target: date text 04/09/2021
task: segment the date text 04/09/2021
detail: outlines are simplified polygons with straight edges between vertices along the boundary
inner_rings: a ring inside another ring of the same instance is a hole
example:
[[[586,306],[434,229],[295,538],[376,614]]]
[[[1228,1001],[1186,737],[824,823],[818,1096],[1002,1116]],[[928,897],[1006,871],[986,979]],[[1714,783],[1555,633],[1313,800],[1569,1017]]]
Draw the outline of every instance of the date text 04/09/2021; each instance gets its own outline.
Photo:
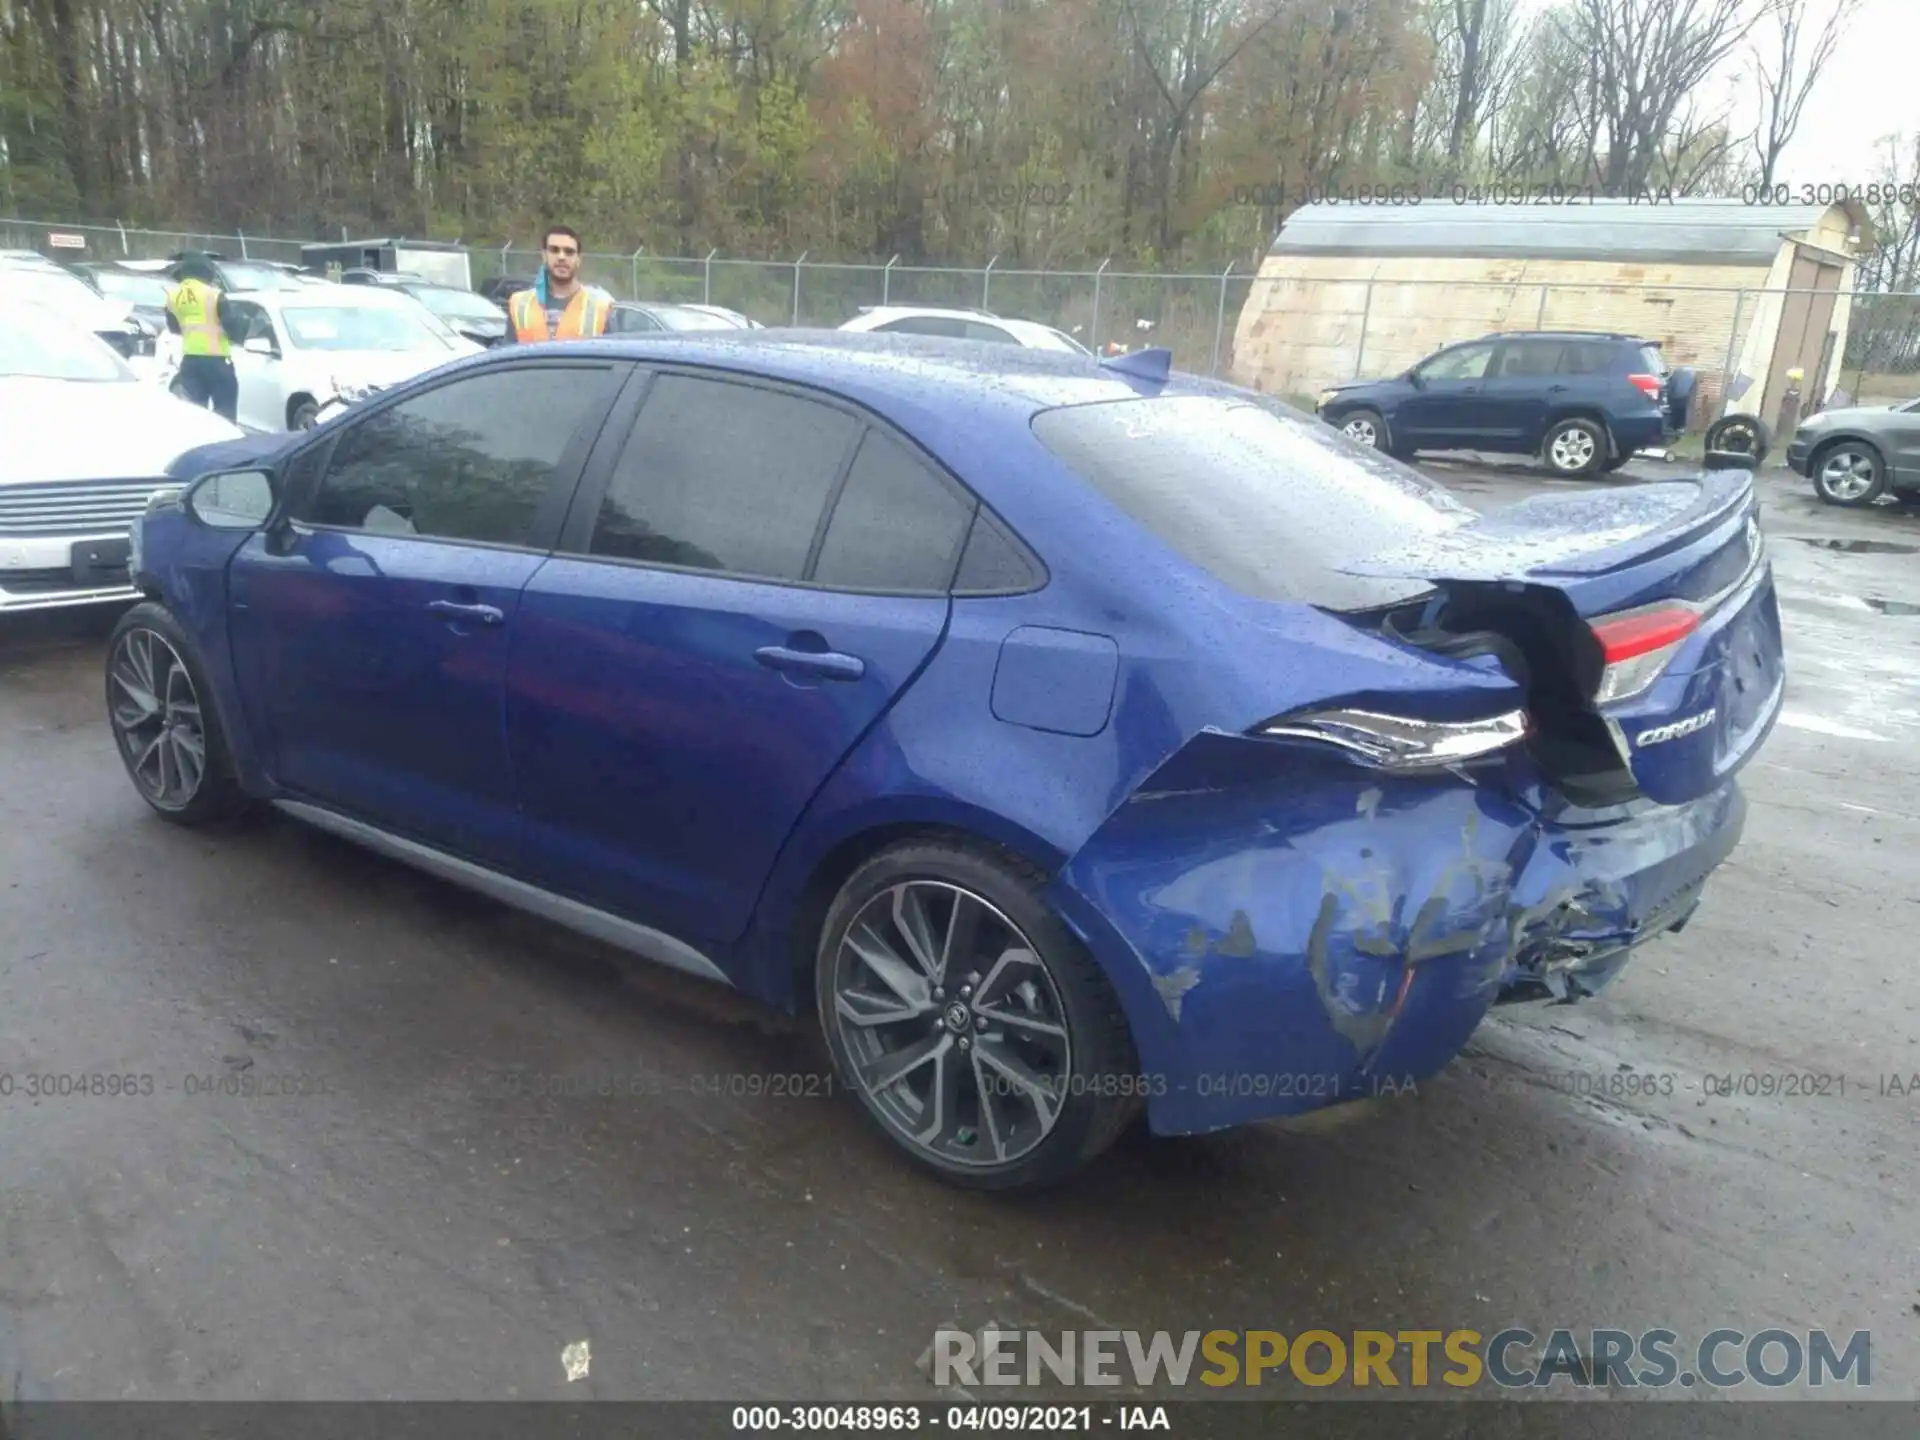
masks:
[[[906,1433],[925,1430],[993,1434],[1020,1433],[1090,1433],[1100,1430],[1172,1432],[1172,1423],[1165,1405],[930,1405],[908,1404],[884,1405],[736,1405],[731,1416],[733,1433]]]
[[[1633,205],[1674,205],[1679,197],[1668,187],[1609,190],[1590,185],[1515,182],[1511,183],[1458,183],[1429,189],[1418,184],[1384,183],[1345,185],[1263,183],[1233,187],[1232,203],[1269,209],[1289,209],[1309,205],[1349,205],[1361,207],[1404,207],[1431,203],[1461,206],[1578,206],[1618,200]]]

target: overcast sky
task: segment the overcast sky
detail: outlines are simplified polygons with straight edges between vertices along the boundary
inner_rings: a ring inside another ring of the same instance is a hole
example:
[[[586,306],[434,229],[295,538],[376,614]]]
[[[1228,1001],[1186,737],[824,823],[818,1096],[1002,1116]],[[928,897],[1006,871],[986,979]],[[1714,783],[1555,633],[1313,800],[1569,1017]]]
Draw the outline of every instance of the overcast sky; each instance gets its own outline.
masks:
[[[1776,179],[1796,186],[1838,182],[1861,183],[1878,178],[1875,139],[1894,132],[1920,133],[1920,75],[1914,62],[1920,57],[1920,0],[1865,0],[1804,109],[1800,126],[1777,168]],[[1741,74],[1752,61],[1744,48],[1732,58],[1702,100],[1717,105],[1731,104],[1736,130],[1749,133],[1758,119],[1753,84]],[[1813,0],[1814,29],[1825,19],[1833,0]],[[1520,0],[1521,14],[1528,15],[1551,4],[1553,0]],[[1755,38],[1765,43],[1775,34],[1770,21],[1756,27]]]
[[[1920,0],[1865,0],[1848,33],[1844,34],[1823,77],[1807,104],[1798,133],[1781,158],[1778,178],[1795,185],[1840,180],[1856,182],[1876,179],[1874,143],[1880,136],[1903,131],[1910,136],[1920,131],[1920,76],[1915,73],[1915,59],[1920,56]],[[1743,114],[1752,117],[1750,99]]]

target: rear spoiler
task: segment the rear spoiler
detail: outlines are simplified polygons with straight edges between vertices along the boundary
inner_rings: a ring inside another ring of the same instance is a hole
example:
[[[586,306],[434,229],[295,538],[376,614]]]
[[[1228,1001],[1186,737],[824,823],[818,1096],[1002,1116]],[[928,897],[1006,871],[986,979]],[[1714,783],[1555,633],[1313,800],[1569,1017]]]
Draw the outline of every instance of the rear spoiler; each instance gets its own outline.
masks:
[[[1346,573],[1368,576],[1462,581],[1573,580],[1601,575],[1685,543],[1752,503],[1753,476],[1745,464],[1739,468],[1710,469],[1688,479],[1533,496],[1406,545],[1338,567]]]

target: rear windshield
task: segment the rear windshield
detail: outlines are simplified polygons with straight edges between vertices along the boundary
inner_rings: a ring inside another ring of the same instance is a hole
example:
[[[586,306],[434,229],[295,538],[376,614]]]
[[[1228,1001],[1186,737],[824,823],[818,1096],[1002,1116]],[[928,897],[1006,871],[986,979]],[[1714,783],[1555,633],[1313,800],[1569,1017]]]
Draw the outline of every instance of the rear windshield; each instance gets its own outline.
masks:
[[[1652,343],[1640,346],[1640,357],[1646,373],[1661,377],[1668,375],[1669,371],[1660,348]]]
[[[1250,398],[1187,396],[1100,403],[1052,409],[1034,417],[1033,432],[1048,449],[1182,557],[1244,594],[1265,600],[1298,601],[1345,612],[1405,601],[1432,588],[1426,580],[1343,575],[1337,567],[1426,535],[1454,529],[1474,515],[1438,485],[1354,445],[1320,422],[1283,414]]]

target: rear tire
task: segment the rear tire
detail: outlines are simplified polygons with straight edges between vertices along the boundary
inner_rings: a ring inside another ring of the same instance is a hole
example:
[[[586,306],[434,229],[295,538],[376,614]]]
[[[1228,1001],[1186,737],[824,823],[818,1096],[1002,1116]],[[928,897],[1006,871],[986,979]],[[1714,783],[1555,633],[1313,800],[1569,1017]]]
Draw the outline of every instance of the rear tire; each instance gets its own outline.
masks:
[[[1809,459],[1808,466],[1816,495],[1826,503],[1845,508],[1861,508],[1871,505],[1886,488],[1886,469],[1883,458],[1875,447],[1863,441],[1844,440],[1815,452]]]
[[[249,802],[238,781],[217,706],[189,638],[164,606],[148,600],[122,614],[109,638],[105,682],[108,715],[117,750],[137,792],[163,819],[192,828],[230,819],[245,811]]]
[[[1558,421],[1549,428],[1543,440],[1541,455],[1547,466],[1556,474],[1568,477],[1582,477],[1596,473],[1606,462],[1610,451],[1608,431],[1598,422],[1581,416]]]
[[[1125,1018],[1103,972],[1044,900],[1045,876],[1011,853],[982,845],[928,839],[895,844],[866,862],[846,881],[825,917],[816,954],[815,987],[820,1024],[837,1078],[858,1097],[870,1120],[914,1163],[952,1185],[987,1190],[1030,1190],[1067,1180],[1110,1146],[1139,1111],[1144,1088]]]

